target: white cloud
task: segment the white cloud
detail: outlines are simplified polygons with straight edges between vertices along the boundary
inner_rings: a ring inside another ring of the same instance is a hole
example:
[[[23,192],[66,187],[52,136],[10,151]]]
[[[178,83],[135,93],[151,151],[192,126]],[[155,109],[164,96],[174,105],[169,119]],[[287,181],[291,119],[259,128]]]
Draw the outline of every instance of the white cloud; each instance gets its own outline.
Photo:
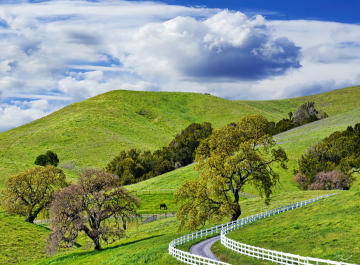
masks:
[[[49,108],[48,102],[45,100],[35,100],[31,101],[23,101],[19,102],[14,101],[9,104],[0,104],[0,131],[6,130],[6,129],[30,122],[43,116],[49,114],[48,110]]]
[[[260,16],[249,17],[240,12],[236,13],[224,10],[167,5],[160,3],[115,1],[107,0],[95,2],[82,0],[72,1],[59,0],[32,4],[20,1],[16,4],[0,4],[0,98],[0,131],[14,127],[42,116],[62,106],[114,89],[199,92],[209,92],[215,95],[235,99],[261,99],[282,98],[324,91],[360,83],[360,26],[330,22],[308,21],[268,21]],[[25,106],[13,100],[23,100]]]
[[[285,37],[273,38],[265,22],[264,18],[260,16],[250,19],[242,13],[223,11],[205,20],[199,20],[189,17],[180,17],[161,23],[154,23],[143,27],[136,33],[132,42],[126,49],[128,55],[123,59],[125,66],[145,76],[149,73],[150,77],[167,75],[173,78],[193,79],[203,83],[203,79],[219,81],[219,79],[234,79],[238,81],[247,80],[257,80],[285,73],[288,69],[300,67],[298,59],[301,50]]]

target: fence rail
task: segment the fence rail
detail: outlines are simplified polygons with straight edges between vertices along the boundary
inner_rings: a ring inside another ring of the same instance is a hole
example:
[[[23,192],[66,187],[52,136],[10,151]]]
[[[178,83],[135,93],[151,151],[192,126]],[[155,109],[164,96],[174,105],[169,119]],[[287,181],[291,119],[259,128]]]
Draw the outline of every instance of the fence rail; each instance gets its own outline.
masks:
[[[288,253],[265,249],[241,243],[226,237],[226,234],[234,230],[260,219],[264,218],[310,204],[323,198],[327,198],[336,194],[329,194],[307,200],[295,203],[272,210],[261,213],[240,219],[239,220],[223,224],[193,233],[185,235],[170,242],[169,247],[169,254],[181,261],[188,264],[229,264],[222,262],[202,257],[186,252],[176,249],[176,246],[180,245],[192,240],[210,235],[218,234],[220,231],[221,239],[221,243],[226,247],[241,254],[253,257],[259,259],[268,260],[279,264],[306,265],[314,264],[318,265],[322,264],[333,265],[356,265],[347,263],[300,256]]]

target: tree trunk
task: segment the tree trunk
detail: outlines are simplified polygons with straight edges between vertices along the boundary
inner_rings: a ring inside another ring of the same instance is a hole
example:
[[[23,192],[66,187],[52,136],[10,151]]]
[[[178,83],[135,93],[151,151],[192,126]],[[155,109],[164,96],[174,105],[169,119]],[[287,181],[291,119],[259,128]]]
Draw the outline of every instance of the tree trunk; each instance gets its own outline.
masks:
[[[239,205],[234,209],[233,209],[234,211],[232,215],[231,214],[231,218],[230,221],[234,221],[238,219],[241,214],[241,209]]]
[[[101,240],[97,237],[98,238],[93,238],[94,246],[95,244],[94,250],[101,250],[100,241]]]
[[[28,216],[25,221],[27,222],[34,223],[34,219],[35,220],[37,216],[44,207],[45,206],[42,206],[40,207],[33,212],[31,211],[33,210],[29,210]]]
[[[35,215],[31,214],[26,218],[25,222],[26,221],[27,222],[34,223],[34,221],[36,217]]]
[[[241,214],[241,208],[239,204],[239,192],[237,189],[234,194],[234,201],[233,201],[235,205],[235,207],[233,209],[234,212],[232,213],[230,221],[234,221],[238,219]]]
[[[123,227],[123,228],[125,231],[127,227],[126,226],[126,220],[124,216],[121,216]]]

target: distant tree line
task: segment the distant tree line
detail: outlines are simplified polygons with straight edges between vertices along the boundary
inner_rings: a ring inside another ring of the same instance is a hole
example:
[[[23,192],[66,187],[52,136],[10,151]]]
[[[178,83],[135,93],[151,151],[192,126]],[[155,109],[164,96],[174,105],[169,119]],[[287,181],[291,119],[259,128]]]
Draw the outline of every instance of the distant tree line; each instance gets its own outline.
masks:
[[[298,161],[298,173],[294,179],[302,189],[349,189],[354,179],[352,173],[360,171],[360,122],[353,127],[349,126],[346,130],[335,132],[317,144],[307,149],[307,151],[302,155]]]
[[[106,166],[105,170],[110,173],[120,176],[123,185],[134,183],[160,175],[180,167],[185,166],[193,162],[195,158],[195,149],[199,146],[200,142],[210,136],[212,132],[212,127],[210,123],[205,122],[203,123],[192,123],[173,139],[168,146],[164,147],[153,152],[147,151],[141,151],[137,149],[131,149],[127,151],[123,151],[118,155]]]

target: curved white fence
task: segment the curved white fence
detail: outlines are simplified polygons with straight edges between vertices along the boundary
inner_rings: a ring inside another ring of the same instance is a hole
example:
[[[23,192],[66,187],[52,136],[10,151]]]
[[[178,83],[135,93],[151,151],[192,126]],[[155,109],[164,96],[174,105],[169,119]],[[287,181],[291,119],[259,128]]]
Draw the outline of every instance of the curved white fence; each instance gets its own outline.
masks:
[[[223,224],[183,236],[170,242],[169,247],[169,254],[181,261],[188,264],[229,264],[223,262],[199,256],[177,249],[176,246],[181,245],[192,240],[220,233],[221,235],[221,243],[226,247],[241,254],[281,264],[303,265],[314,264],[318,265],[322,264],[335,265],[356,265],[347,263],[300,256],[261,248],[240,243],[225,236],[227,233],[259,219],[265,218],[279,213],[287,211],[310,204],[323,198],[327,198],[336,194],[329,194],[299,202],[244,218],[231,222]]]

